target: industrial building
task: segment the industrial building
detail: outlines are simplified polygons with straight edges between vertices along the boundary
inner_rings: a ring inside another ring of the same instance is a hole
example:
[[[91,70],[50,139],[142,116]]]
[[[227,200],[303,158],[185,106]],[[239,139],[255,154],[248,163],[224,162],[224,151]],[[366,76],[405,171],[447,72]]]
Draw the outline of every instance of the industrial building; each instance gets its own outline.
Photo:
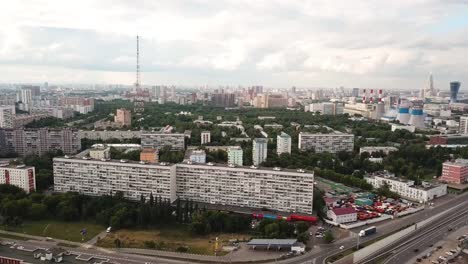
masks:
[[[0,184],[14,185],[22,189],[27,193],[34,192],[36,189],[35,168],[31,166],[19,165],[17,166],[5,164],[0,166]]]
[[[390,189],[390,190],[398,194],[402,197],[414,201],[421,202],[427,202],[439,197],[443,196],[447,194],[447,184],[432,184],[427,182],[423,182],[421,186],[416,186],[414,181],[410,180],[407,180],[395,177],[395,175],[386,171],[378,172],[366,176],[363,178],[375,188],[380,188],[386,183]]]
[[[317,153],[327,152],[332,153],[336,153],[341,151],[352,152],[354,148],[354,135],[337,132],[332,133],[328,134],[317,133],[315,134],[311,133],[307,133],[301,132],[299,136],[298,148],[303,151],[313,150]]]
[[[185,135],[182,133],[173,133],[151,132],[142,132],[141,137],[141,144],[143,148],[150,148],[161,149],[167,146],[170,147],[170,151],[178,151],[185,150]]]

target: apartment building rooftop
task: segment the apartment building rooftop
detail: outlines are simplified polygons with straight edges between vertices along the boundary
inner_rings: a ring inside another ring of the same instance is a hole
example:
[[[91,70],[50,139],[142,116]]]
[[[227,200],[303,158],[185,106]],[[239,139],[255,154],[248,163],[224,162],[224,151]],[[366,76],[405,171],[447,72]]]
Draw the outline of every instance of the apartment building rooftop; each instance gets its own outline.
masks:
[[[191,165],[203,167],[207,167],[230,168],[253,170],[273,171],[280,172],[301,173],[313,173],[307,171],[303,169],[298,169],[296,170],[292,169],[288,169],[276,167],[262,167],[251,165],[253,166],[240,166],[232,164],[217,163],[209,162],[205,164],[199,164],[188,162],[177,163],[179,164],[184,165]]]
[[[0,164],[0,168],[4,168],[21,169],[32,169],[35,167],[31,166],[28,166],[23,164],[17,165],[5,163],[4,164]]]

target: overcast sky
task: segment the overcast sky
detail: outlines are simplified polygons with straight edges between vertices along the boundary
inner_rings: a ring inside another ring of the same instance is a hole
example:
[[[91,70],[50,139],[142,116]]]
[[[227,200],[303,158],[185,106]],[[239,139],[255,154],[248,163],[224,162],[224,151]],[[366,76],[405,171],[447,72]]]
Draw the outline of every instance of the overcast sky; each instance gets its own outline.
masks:
[[[259,84],[269,87],[332,87],[419,88],[427,83],[429,73],[433,72],[436,89],[447,90],[449,80],[460,80],[463,86],[468,85],[468,0],[417,0],[366,1],[247,0],[33,0],[4,1],[0,5],[0,82],[38,82],[115,83],[130,84],[134,82],[136,34],[141,35],[142,84],[230,85],[248,85]]]

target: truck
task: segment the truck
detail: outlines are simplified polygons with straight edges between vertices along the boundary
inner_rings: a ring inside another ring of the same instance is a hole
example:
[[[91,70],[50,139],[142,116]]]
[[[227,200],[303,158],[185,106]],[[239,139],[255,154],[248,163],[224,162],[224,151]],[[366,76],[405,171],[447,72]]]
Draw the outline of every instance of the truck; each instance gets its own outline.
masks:
[[[360,237],[362,237],[370,235],[376,233],[376,228],[377,227],[374,226],[370,227],[360,231],[359,234]]]

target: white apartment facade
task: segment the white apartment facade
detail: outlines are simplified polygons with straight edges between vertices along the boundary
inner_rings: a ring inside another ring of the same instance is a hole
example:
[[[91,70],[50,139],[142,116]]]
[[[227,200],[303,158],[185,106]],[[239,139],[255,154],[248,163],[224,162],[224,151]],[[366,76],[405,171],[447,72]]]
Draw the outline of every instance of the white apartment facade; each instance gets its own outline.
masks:
[[[126,139],[141,138],[142,131],[121,130],[109,131],[106,130],[102,131],[97,131],[93,130],[89,131],[81,130],[78,133],[80,140],[82,139],[99,140],[103,140],[105,141],[111,139],[120,139],[118,140]]]
[[[0,184],[8,184],[16,186],[22,189],[27,193],[33,192],[36,190],[35,167],[20,165],[18,166],[0,165]]]
[[[281,132],[281,134],[277,136],[277,154],[280,155],[283,153],[286,153],[291,154],[291,137],[287,134],[283,132]]]
[[[253,141],[252,158],[253,164],[256,166],[260,165],[260,164],[266,160],[267,156],[267,147],[268,139],[264,138],[255,138]]]
[[[468,116],[462,116],[460,117],[459,126],[459,133],[462,134],[468,134]]]
[[[206,152],[203,150],[192,150],[189,156],[189,160],[192,162],[197,163],[206,163]]]
[[[201,133],[201,145],[206,144],[211,142],[211,135],[210,131],[204,131],[202,132]]]
[[[14,105],[8,106],[0,106],[0,128],[13,128],[15,125],[15,121],[14,123],[15,117],[15,107]]]
[[[414,185],[414,181],[401,179],[394,176],[394,174],[384,172],[382,173],[377,173],[377,174],[364,177],[364,178],[368,183],[372,184],[374,188],[378,188],[384,185],[385,183],[389,186],[390,190],[398,194],[402,197],[413,201],[422,202],[427,202],[439,197],[443,196],[447,194],[447,184],[430,184],[426,182],[423,182],[422,186],[418,186]]]
[[[114,195],[118,192],[122,192],[124,197],[133,200],[139,200],[142,195],[147,198],[152,194],[156,197],[160,196],[164,199],[168,199],[172,202],[176,200],[175,165],[165,165],[148,164],[136,162],[121,162],[114,160],[106,161],[63,157],[65,158],[54,158],[53,162],[54,178],[54,190],[61,193],[70,191],[92,196]]]
[[[228,164],[236,165],[239,166],[243,166],[243,151],[241,147],[240,146],[236,146],[234,147],[229,147],[227,151],[228,153]]]
[[[143,164],[136,162],[121,162],[113,160],[107,161],[63,157],[65,158],[54,158],[54,188],[56,192],[67,192],[71,191],[93,196],[101,196],[122,192],[125,197],[132,200],[139,200],[141,195],[147,197],[151,194],[174,201],[178,198],[213,204],[257,208],[266,208],[285,212],[312,213],[314,174],[300,170],[296,171],[282,171],[278,169],[265,169],[207,164],[175,164],[171,165],[159,164]]]
[[[307,133],[301,132],[299,135],[298,148],[303,151],[313,150],[317,153],[327,152],[332,153],[336,153],[341,151],[352,152],[354,148],[354,134],[338,133],[338,132],[327,134],[316,133],[316,134],[311,133]]]
[[[386,155],[387,155],[391,152],[393,152],[399,150],[395,147],[381,146],[371,146],[367,147],[361,147],[360,150],[360,154],[367,152],[368,153],[371,155],[374,153],[382,152]]]
[[[172,151],[176,151],[185,150],[185,135],[182,133],[172,133],[150,132],[145,132],[141,134],[141,144],[143,148],[150,148],[161,149],[166,146],[170,146]]]
[[[267,208],[287,212],[298,212],[312,214],[313,189],[314,174],[310,173],[293,171],[282,171],[270,169],[260,169],[245,167],[236,167],[212,165],[190,164],[177,164],[177,197],[183,199],[189,199],[197,202],[255,208]]]

